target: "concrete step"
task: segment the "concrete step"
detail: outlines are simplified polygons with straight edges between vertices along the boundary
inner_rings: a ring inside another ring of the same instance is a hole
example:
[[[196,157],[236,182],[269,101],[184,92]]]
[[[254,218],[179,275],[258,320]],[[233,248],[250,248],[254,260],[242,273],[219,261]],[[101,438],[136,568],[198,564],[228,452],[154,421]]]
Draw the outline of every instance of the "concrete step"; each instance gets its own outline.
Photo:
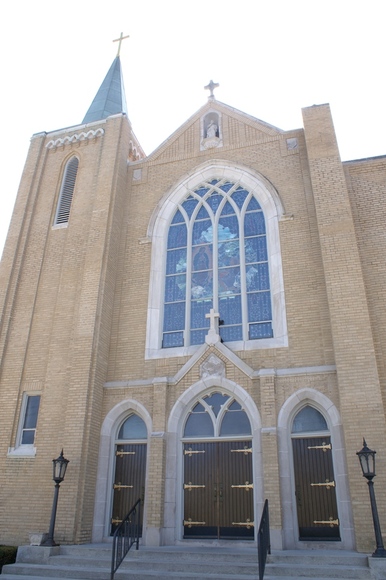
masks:
[[[116,580],[258,580],[257,546],[251,545],[245,548],[234,548],[229,543],[226,547],[209,547],[179,546],[155,548],[141,547],[138,551],[132,548],[115,575]],[[99,545],[67,546],[51,549],[26,547],[19,552],[17,564],[4,566],[1,580],[102,580],[110,580],[111,545],[105,543]],[[264,580],[370,580],[371,576],[366,555],[336,550],[323,551],[319,550],[274,552],[268,558]]]

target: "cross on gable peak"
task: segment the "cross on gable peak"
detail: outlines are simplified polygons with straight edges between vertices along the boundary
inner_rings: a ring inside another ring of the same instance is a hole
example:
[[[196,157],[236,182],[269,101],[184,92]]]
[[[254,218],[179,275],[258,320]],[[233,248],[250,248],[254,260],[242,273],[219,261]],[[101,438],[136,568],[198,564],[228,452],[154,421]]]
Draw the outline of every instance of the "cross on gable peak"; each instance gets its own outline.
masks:
[[[113,42],[119,42],[118,46],[117,57],[120,55],[120,51],[122,42],[122,40],[129,38],[129,35],[123,36],[123,32],[121,32],[120,37],[116,39],[113,40]]]
[[[209,90],[210,92],[208,99],[215,99],[213,92],[215,88],[219,87],[220,86],[219,83],[214,83],[213,80],[210,80],[209,84],[204,87],[205,90]]]

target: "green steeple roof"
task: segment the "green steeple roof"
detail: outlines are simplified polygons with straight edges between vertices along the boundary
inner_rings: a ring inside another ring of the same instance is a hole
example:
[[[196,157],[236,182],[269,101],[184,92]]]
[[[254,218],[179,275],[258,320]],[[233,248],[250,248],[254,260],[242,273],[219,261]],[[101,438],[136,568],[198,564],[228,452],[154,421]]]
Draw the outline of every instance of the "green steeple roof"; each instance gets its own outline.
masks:
[[[111,115],[122,113],[127,113],[127,109],[121,67],[120,59],[118,55],[114,60],[92,103],[85,116],[81,124],[83,124],[104,119]]]

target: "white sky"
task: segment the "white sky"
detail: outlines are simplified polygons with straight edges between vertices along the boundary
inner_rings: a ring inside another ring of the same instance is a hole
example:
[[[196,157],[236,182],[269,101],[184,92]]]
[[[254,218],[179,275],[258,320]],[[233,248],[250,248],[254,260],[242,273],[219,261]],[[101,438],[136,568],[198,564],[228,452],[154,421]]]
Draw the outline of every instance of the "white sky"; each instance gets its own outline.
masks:
[[[301,107],[330,102],[342,160],[362,158],[386,154],[385,71],[386,40],[385,23],[386,3],[382,0],[247,0],[89,0],[68,0],[62,4],[48,0],[14,0],[0,4],[1,89],[0,94],[2,137],[0,143],[1,174],[0,205],[0,253],[3,246],[17,191],[32,134],[80,124],[116,53],[117,45],[111,41],[122,33],[131,37],[122,43],[121,56],[129,115],[135,133],[146,153],[150,153],[207,101],[208,92],[202,89],[212,79],[221,86],[214,92],[218,100],[285,130],[302,127]]]

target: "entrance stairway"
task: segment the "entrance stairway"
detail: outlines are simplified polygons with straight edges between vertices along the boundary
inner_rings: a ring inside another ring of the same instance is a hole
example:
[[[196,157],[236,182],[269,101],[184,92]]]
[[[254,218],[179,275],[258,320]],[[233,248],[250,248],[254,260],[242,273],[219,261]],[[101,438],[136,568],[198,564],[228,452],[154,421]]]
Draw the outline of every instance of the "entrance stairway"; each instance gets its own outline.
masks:
[[[182,546],[154,548],[140,547],[139,551],[131,550],[115,575],[116,580],[258,580],[257,552],[254,546],[240,548],[229,545],[224,547],[192,547]],[[26,547],[21,550],[16,564],[4,566],[1,580],[95,580],[109,580],[111,548],[109,544],[76,546],[63,546],[52,549],[46,548]],[[366,555],[352,552],[310,550],[277,552],[270,555],[267,564],[264,580],[368,580],[372,579]],[[43,561],[37,564],[37,555]],[[49,555],[50,550],[56,555]]]

